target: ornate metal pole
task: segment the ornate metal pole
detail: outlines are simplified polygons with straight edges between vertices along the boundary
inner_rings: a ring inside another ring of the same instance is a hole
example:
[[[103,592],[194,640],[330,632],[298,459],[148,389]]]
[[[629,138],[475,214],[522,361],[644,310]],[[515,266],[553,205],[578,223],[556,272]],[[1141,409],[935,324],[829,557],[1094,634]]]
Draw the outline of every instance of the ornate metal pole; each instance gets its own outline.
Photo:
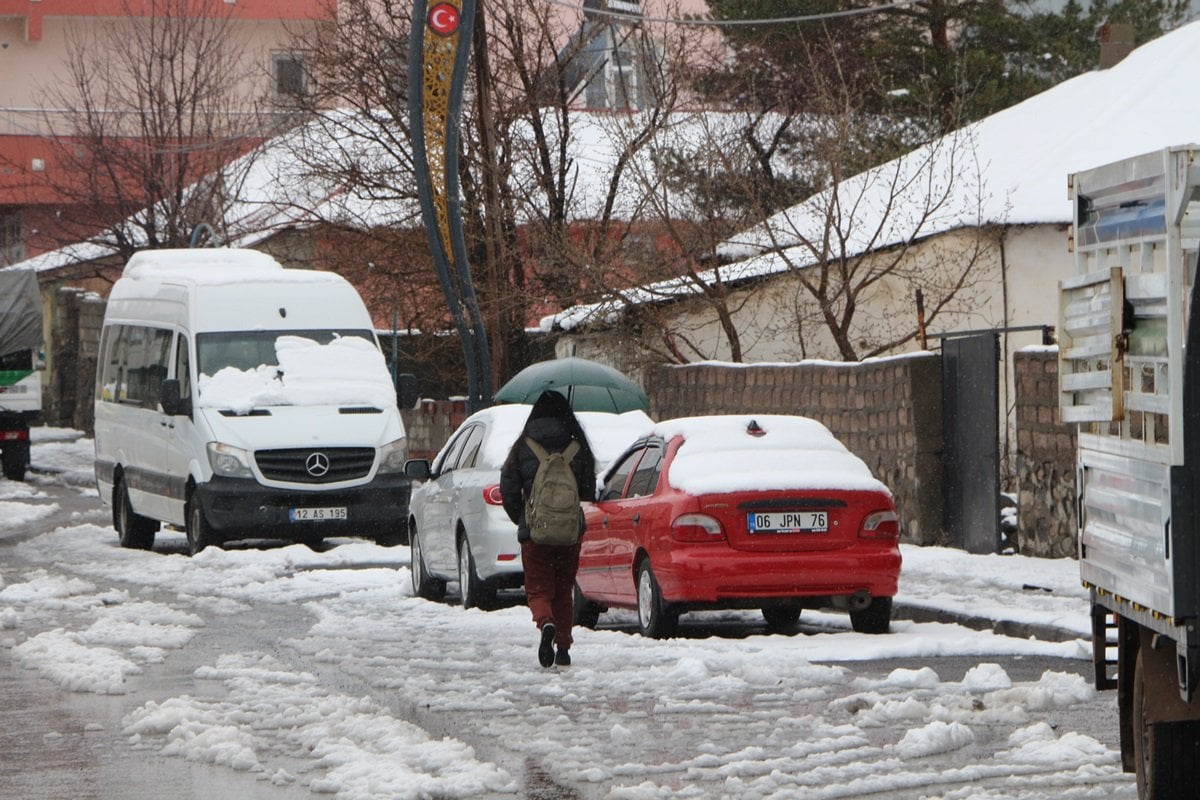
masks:
[[[476,10],[476,0],[440,0],[429,7],[425,0],[414,0],[409,67],[409,105],[414,167],[421,207],[434,265],[454,324],[463,345],[468,379],[468,411],[485,407],[491,400],[490,358],[486,332],[474,290],[467,256],[460,206],[459,163],[460,109]]]

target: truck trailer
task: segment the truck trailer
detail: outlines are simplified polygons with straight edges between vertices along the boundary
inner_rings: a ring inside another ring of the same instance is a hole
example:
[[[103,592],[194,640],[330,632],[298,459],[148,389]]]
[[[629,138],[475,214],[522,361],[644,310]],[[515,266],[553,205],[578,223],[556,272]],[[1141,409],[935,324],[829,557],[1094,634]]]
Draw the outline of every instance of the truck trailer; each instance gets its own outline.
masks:
[[[1059,391],[1061,420],[1077,426],[1076,481],[1079,567],[1083,583],[1091,592],[1096,687],[1117,690],[1124,770],[1136,773],[1140,800],[1173,800],[1200,796],[1200,496],[1200,297],[1196,273],[1200,246],[1200,144],[1168,148],[1071,174],[1067,182],[1075,216],[1070,234],[1075,273],[1059,285]]]
[[[36,274],[28,269],[0,270],[0,467],[5,478],[11,480],[24,480],[30,461],[30,426],[40,421],[42,401],[40,370],[42,363],[43,337],[41,303]]]

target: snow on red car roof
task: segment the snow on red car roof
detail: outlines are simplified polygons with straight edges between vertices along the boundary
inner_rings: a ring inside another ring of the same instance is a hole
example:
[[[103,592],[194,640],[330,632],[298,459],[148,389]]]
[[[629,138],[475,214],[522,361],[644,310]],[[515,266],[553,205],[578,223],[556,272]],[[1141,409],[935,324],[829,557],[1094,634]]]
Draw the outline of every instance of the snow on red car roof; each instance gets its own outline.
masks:
[[[786,489],[835,489],[890,492],[886,486],[874,477],[864,461],[852,453],[820,422],[803,416],[743,414],[693,417],[662,421],[655,426],[655,433],[668,440],[681,435],[684,440],[669,471],[669,483],[691,495],[755,490]]]

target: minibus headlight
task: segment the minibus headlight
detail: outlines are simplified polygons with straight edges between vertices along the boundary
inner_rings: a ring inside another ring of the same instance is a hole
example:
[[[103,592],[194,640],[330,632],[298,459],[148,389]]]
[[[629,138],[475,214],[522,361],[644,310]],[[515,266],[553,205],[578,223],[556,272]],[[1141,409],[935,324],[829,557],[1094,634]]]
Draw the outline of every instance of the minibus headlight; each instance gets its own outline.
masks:
[[[250,456],[246,450],[217,442],[211,442],[206,445],[211,468],[216,475],[224,477],[239,478],[254,478],[250,463]]]
[[[380,447],[378,474],[395,473],[403,472],[404,466],[407,456],[406,438],[400,438]]]

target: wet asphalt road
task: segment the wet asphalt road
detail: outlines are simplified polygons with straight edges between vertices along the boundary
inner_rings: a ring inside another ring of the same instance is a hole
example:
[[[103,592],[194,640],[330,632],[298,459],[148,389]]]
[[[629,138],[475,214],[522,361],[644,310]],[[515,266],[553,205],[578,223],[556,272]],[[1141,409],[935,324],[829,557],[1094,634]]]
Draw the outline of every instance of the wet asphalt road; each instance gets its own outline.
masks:
[[[258,775],[166,756],[131,742],[123,732],[122,717],[148,702],[185,694],[202,695],[221,691],[221,685],[193,678],[194,669],[211,661],[213,654],[244,648],[267,652],[286,663],[319,676],[321,683],[355,696],[369,695],[401,718],[419,725],[433,737],[451,736],[472,745],[480,758],[492,761],[521,779],[520,797],[535,800],[570,800],[603,797],[603,786],[569,787],[555,783],[537,765],[516,755],[494,740],[476,741],[456,727],[454,717],[430,715],[417,703],[371,686],[329,664],[312,662],[292,649],[274,644],[282,636],[307,630],[313,620],[302,608],[273,604],[233,617],[212,617],[191,643],[138,676],[130,677],[128,694],[108,696],[64,691],[36,673],[14,664],[7,648],[0,648],[0,798],[130,800],[237,798],[247,800],[281,800],[316,796],[302,785],[275,786]],[[33,476],[33,484],[61,507],[55,514],[23,529],[0,529],[0,561],[9,583],[31,568],[55,570],[56,565],[23,563],[13,545],[57,526],[82,523],[109,524],[96,498]],[[1090,705],[1086,711],[1067,709],[1048,721],[1057,728],[1084,733],[1117,748],[1115,693],[1109,693],[1107,703]],[[882,678],[895,669],[931,666],[944,681],[958,680],[980,659],[964,657],[856,662],[853,667],[857,675]],[[1047,669],[1088,674],[1087,662],[1039,658],[988,658],[1002,665],[1014,681],[1035,680]],[[744,636],[746,631],[691,629],[685,635]],[[173,596],[156,597],[143,589],[138,592],[145,599],[170,603]],[[34,635],[40,630],[24,630],[23,635]],[[295,772],[307,768],[298,762]]]

